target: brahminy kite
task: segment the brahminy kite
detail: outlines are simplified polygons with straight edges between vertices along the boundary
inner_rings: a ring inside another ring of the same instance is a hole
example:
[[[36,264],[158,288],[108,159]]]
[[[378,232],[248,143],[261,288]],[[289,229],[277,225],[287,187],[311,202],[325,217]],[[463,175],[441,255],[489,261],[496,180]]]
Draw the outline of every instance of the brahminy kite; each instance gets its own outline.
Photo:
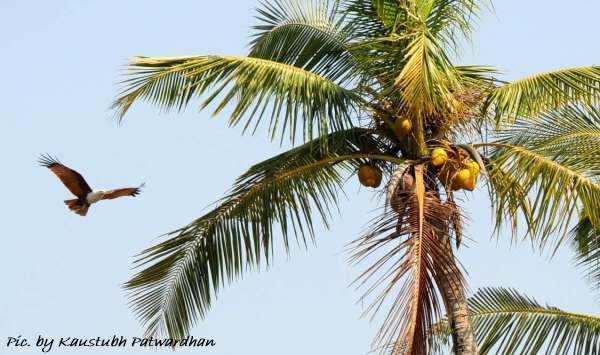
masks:
[[[42,166],[49,168],[62,182],[72,194],[78,198],[64,201],[70,210],[81,216],[85,216],[91,204],[95,203],[101,200],[112,199],[125,196],[137,196],[141,191],[143,184],[138,187],[134,187],[115,189],[107,191],[101,190],[93,191],[83,177],[83,176],[76,171],[69,168],[56,159],[48,155],[41,155],[39,162]]]

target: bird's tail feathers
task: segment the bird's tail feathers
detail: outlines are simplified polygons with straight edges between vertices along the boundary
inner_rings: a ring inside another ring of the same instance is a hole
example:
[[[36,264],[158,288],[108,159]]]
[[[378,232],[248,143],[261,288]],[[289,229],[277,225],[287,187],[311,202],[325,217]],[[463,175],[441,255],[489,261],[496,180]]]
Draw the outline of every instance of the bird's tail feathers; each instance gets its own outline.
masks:
[[[70,200],[65,200],[64,202],[68,207],[71,210],[75,213],[81,216],[85,216],[87,213],[89,206],[85,205],[81,205],[79,199],[72,199]]]

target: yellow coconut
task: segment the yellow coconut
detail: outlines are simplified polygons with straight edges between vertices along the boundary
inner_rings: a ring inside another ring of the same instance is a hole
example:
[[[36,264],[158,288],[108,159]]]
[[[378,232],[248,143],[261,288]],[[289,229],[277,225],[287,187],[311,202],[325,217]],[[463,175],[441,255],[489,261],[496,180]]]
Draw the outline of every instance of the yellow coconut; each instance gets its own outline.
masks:
[[[463,188],[467,190],[472,191],[474,190],[477,182],[477,177],[475,176],[471,176],[467,182],[463,187]]]
[[[474,161],[470,161],[467,165],[469,170],[471,174],[471,176],[463,188],[467,190],[472,191],[474,190],[480,173],[480,167],[478,163]]]
[[[412,127],[412,123],[411,120],[405,117],[401,117],[396,119],[394,124],[397,132],[403,136],[404,136],[408,135],[411,131]]]
[[[480,172],[480,167],[478,163],[474,161],[469,161],[468,163],[468,167],[472,174],[477,176]]]
[[[471,171],[467,168],[466,169],[462,169],[457,172],[453,177],[451,186],[452,190],[457,190],[461,188],[465,188],[468,187],[472,177]]]
[[[358,174],[359,180],[361,184],[368,187],[372,187],[376,188],[381,184],[382,176],[380,169],[368,164],[364,164],[359,167]]]
[[[431,153],[431,159],[432,165],[436,166],[436,167],[440,166],[444,164],[448,158],[448,156],[446,152],[443,148],[435,148]]]

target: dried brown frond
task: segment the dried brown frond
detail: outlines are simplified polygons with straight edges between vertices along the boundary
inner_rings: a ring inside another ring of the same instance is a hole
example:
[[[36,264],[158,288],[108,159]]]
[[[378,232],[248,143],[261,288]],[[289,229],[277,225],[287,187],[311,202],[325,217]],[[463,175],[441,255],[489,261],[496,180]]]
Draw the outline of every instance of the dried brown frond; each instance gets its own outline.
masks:
[[[357,262],[371,261],[372,263],[355,281],[360,287],[369,284],[362,299],[373,299],[364,312],[373,316],[383,305],[391,307],[373,345],[378,349],[395,354],[404,354],[425,355],[428,350],[428,335],[433,325],[440,320],[442,304],[438,291],[441,280],[463,287],[463,278],[447,245],[454,225],[452,221],[458,209],[440,201],[438,194],[434,191],[426,192],[418,186],[424,186],[421,173],[421,177],[416,173],[416,189],[398,194],[396,208],[389,210],[381,217],[374,221],[372,226],[365,235],[353,243],[352,261]]]

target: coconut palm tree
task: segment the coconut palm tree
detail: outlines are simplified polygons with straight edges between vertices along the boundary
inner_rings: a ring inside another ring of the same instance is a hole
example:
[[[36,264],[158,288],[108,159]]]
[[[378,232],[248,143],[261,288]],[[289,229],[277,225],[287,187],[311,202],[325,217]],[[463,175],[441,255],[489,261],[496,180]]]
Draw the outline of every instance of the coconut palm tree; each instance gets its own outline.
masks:
[[[174,338],[186,337],[192,326],[208,312],[214,295],[223,286],[271,259],[275,238],[281,238],[287,253],[291,235],[304,242],[314,238],[313,226],[315,215],[327,226],[347,176],[357,173],[360,183],[386,195],[380,216],[372,221],[369,231],[352,243],[352,260],[366,266],[355,282],[365,288],[365,298],[371,302],[367,314],[385,308],[383,324],[372,346],[385,353],[428,354],[432,327],[447,314],[456,355],[478,353],[465,295],[465,277],[454,255],[461,242],[463,227],[460,197],[478,184],[488,188],[497,233],[506,224],[515,238],[521,232],[541,246],[558,243],[567,237],[571,219],[579,218],[592,226],[600,226],[599,148],[600,120],[597,104],[600,97],[600,66],[561,69],[510,82],[498,80],[496,72],[487,66],[455,64],[459,44],[468,36],[481,5],[475,0],[276,0],[261,2],[248,56],[201,55],[170,58],[137,57],[131,61],[123,90],[113,105],[121,119],[135,101],[149,102],[164,110],[183,109],[199,97],[201,109],[211,105],[216,116],[230,105],[229,123],[251,131],[266,128],[272,138],[289,139],[295,147],[249,168],[211,211],[168,235],[166,240],[145,250],[138,264],[142,269],[126,283],[133,309],[150,334],[164,334]]]

